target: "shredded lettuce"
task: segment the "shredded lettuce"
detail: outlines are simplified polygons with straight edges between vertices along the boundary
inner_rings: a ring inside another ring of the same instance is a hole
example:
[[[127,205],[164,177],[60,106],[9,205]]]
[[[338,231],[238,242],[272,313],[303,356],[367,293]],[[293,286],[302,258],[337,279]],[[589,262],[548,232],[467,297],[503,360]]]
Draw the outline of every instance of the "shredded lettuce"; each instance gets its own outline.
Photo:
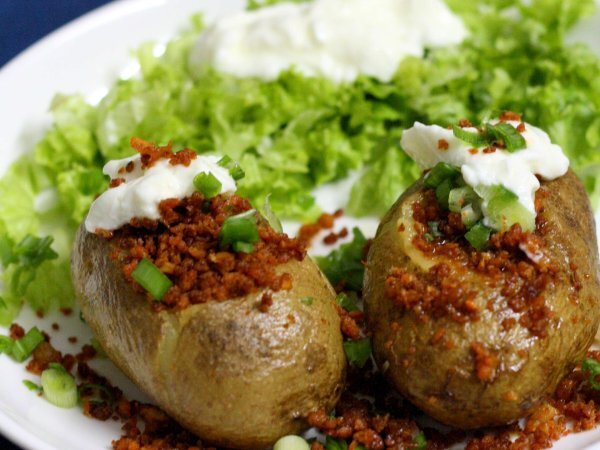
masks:
[[[564,37],[571,26],[594,10],[594,0],[491,0],[476,3],[457,0],[447,0],[451,8],[461,15],[472,34],[462,45],[428,50],[424,58],[409,57],[401,63],[392,81],[386,84],[363,76],[352,83],[337,85],[323,78],[307,78],[291,70],[281,74],[277,80],[240,79],[208,69],[201,73],[190,73],[187,62],[189,52],[203,26],[201,15],[193,16],[190,27],[170,42],[159,56],[150,42],[136,51],[141,70],[140,76],[118,81],[98,105],[87,104],[81,96],[57,96],[51,107],[55,121],[33,153],[16,162],[0,182],[0,216],[8,236],[16,243],[28,234],[43,236],[52,233],[58,258],[38,266],[25,296],[16,297],[5,293],[0,308],[0,323],[9,320],[24,297],[41,307],[69,304],[73,299],[66,268],[73,235],[94,197],[107,187],[101,169],[105,161],[130,155],[129,140],[133,135],[163,145],[171,141],[176,148],[189,147],[201,152],[228,155],[239,162],[247,173],[239,191],[259,205],[268,194],[272,210],[281,217],[312,221],[320,212],[311,193],[319,185],[346,177],[350,171],[359,170],[363,173],[352,189],[348,210],[353,215],[381,215],[420,173],[399,146],[402,129],[412,126],[415,120],[449,125],[464,117],[478,123],[508,109],[523,114],[526,120],[548,131],[553,140],[562,146],[598,208],[600,198],[600,60],[583,44],[566,45]],[[42,300],[49,275],[59,277],[66,293],[63,299],[58,291],[46,294],[62,298]],[[249,8],[265,7],[279,0],[253,0]],[[52,206],[40,211],[40,197],[52,199]]]

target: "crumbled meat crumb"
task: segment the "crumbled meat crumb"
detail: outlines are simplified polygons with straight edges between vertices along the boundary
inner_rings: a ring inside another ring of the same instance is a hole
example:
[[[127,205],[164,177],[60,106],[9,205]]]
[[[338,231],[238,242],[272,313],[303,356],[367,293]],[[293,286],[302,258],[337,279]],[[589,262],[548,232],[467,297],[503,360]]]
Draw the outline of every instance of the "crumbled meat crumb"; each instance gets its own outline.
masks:
[[[514,316],[502,324],[508,330],[517,323],[529,330],[532,335],[544,338],[549,322],[553,316],[544,299],[544,293],[561,274],[559,267],[546,257],[534,263],[521,248],[533,249],[536,253],[546,247],[543,236],[546,225],[543,213],[544,190],[539,191],[537,227],[535,233],[524,233],[517,223],[505,231],[492,234],[487,251],[476,251],[464,239],[464,227],[459,214],[442,210],[439,205],[432,189],[423,193],[423,200],[412,205],[416,234],[412,244],[427,256],[447,256],[453,264],[441,262],[431,267],[426,273],[409,271],[403,268],[392,268],[386,280],[386,293],[401,308],[412,311],[423,320],[427,320],[427,316],[438,317],[445,315],[460,323],[477,318],[479,311],[476,304],[477,290],[468,286],[467,272],[481,276],[490,287],[499,291],[499,299],[487,305],[488,309],[508,307]],[[428,225],[432,220],[437,222],[441,237],[427,239]],[[570,274],[566,275],[575,288],[578,280],[576,272],[571,266]]]
[[[495,372],[499,362],[498,358],[495,353],[487,349],[480,342],[472,342],[470,347],[474,359],[475,373],[478,379],[483,382],[490,382],[494,380]]]
[[[242,297],[266,288],[274,292],[291,289],[293,279],[288,273],[277,273],[275,268],[292,260],[302,261],[306,252],[300,242],[274,230],[263,219],[258,222],[259,240],[251,253],[235,253],[219,247],[219,235],[222,225],[228,217],[242,213],[251,209],[250,202],[236,195],[219,195],[207,200],[198,192],[184,199],[168,199],[159,204],[162,220],[134,219],[129,224],[114,232],[110,241],[113,248],[112,258],[121,264],[125,277],[139,293],[146,292],[132,279],[132,273],[141,259],[146,258],[167,275],[173,284],[160,302],[152,301],[153,307],[158,310],[171,308],[182,309],[190,305],[212,301],[223,301],[231,298]]]

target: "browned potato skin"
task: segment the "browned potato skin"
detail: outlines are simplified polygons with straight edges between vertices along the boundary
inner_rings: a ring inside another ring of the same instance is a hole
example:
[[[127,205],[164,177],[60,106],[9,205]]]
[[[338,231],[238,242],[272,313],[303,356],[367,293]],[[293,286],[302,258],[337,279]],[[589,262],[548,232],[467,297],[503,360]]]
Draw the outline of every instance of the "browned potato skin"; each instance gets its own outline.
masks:
[[[119,267],[109,256],[109,241],[87,232],[83,226],[78,231],[72,255],[72,275],[82,313],[103,348],[116,365],[161,407],[184,426],[212,444],[230,448],[257,449],[272,445],[280,436],[299,432],[306,427],[305,418],[309,412],[318,408],[332,409],[339,397],[344,383],[346,361],[343,351],[339,317],[334,306],[335,294],[315,264],[307,257],[301,263],[295,260],[277,268],[277,272],[289,272],[293,278],[292,290],[273,293],[273,305],[264,314],[257,309],[262,292],[238,299],[194,305],[177,312],[154,312],[145,296],[135,292],[125,280]],[[299,300],[308,296],[314,299],[312,305],[305,305]]]
[[[398,226],[405,220],[402,215],[402,205],[411,205],[423,189],[422,180],[401,196],[382,221],[369,252],[365,278],[365,301],[368,324],[373,334],[373,351],[380,368],[387,368],[386,375],[393,386],[413,403],[440,422],[465,429],[504,424],[515,420],[522,416],[545,395],[554,391],[558,382],[583,359],[596,334],[600,316],[598,303],[600,289],[598,255],[594,220],[587,196],[578,178],[570,170],[564,177],[544,183],[549,194],[545,202],[545,216],[552,224],[546,237],[550,256],[566,269],[569,260],[576,264],[583,287],[578,293],[576,304],[567,298],[572,291],[570,280],[562,280],[545,293],[546,304],[555,314],[548,327],[548,337],[541,339],[535,338],[519,324],[506,332],[500,325],[503,318],[514,314],[500,299],[495,302],[499,310],[491,312],[485,308],[487,300],[501,294],[483,281],[482,277],[473,274],[462,281],[480,291],[476,301],[481,313],[479,320],[461,325],[448,318],[432,319],[423,324],[412,312],[403,313],[385,294],[385,279],[392,267],[403,267],[415,272],[422,270],[404,252],[400,242]],[[497,352],[500,363],[494,379],[486,384],[476,377],[470,346],[473,341],[479,341],[487,348]],[[446,330],[444,341],[433,345],[430,341],[435,332],[442,328]],[[442,344],[446,340],[453,342],[454,348],[447,348]],[[395,321],[400,327],[395,333],[390,326]]]

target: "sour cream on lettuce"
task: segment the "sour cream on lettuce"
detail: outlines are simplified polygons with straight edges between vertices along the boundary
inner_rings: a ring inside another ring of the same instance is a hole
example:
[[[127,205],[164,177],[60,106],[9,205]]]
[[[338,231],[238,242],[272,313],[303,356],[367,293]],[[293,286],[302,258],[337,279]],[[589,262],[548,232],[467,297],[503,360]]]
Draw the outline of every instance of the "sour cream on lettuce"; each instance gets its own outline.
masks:
[[[315,0],[307,3],[283,3],[253,11],[245,11],[223,18],[205,30],[200,36],[190,56],[190,65],[193,71],[200,71],[206,66],[241,77],[258,77],[264,79],[275,79],[281,71],[293,68],[308,76],[323,76],[335,82],[351,82],[362,74],[384,81],[390,81],[402,59],[408,56],[422,57],[426,47],[439,47],[460,43],[468,34],[460,18],[450,10],[443,0]]]
[[[103,167],[103,172],[112,179],[121,178],[125,180],[118,186],[110,188],[98,197],[92,204],[85,222],[87,232],[94,232],[98,229],[115,230],[128,223],[134,218],[145,218],[156,220],[160,218],[159,203],[165,199],[174,198],[184,198],[191,195],[195,190],[193,181],[195,176],[202,172],[214,175],[221,184],[221,193],[236,192],[236,183],[226,168],[219,166],[216,162],[221,158],[214,156],[197,156],[187,167],[181,164],[171,165],[167,159],[160,159],[151,166],[143,169],[139,154],[128,158],[110,161]],[[132,161],[134,169],[130,172],[120,170]]]

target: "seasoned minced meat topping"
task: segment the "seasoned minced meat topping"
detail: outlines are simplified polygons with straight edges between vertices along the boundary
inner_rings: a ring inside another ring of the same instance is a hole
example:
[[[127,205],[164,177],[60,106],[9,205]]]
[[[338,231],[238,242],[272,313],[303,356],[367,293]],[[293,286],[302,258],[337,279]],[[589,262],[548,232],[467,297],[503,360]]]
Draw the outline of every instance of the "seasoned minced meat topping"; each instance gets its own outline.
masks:
[[[273,230],[266,221],[258,217],[257,224],[260,239],[250,253],[235,252],[219,246],[219,234],[226,219],[252,209],[249,201],[239,196],[223,194],[206,200],[201,193],[196,193],[184,199],[168,199],[161,202],[159,206],[161,220],[135,219],[115,232],[101,233],[104,238],[109,239],[112,249],[111,257],[121,265],[125,277],[138,292],[146,292],[131,276],[141,259],[147,259],[169,278],[173,284],[159,302],[152,301],[157,310],[174,308],[181,309],[194,304],[240,297],[265,289],[273,291],[290,290],[293,281],[290,274],[277,272],[276,267],[292,260],[302,261],[306,254],[305,248],[296,240]]]
[[[475,301],[478,293],[465,278],[466,271],[485,278],[487,284],[499,290],[503,301],[515,313],[501,324],[507,330],[518,323],[529,330],[532,335],[544,337],[552,314],[544,299],[544,292],[561,275],[559,266],[545,257],[535,262],[525,253],[524,248],[531,255],[543,250],[546,224],[543,213],[544,189],[537,192],[536,198],[537,220],[535,233],[523,232],[517,223],[505,231],[492,234],[487,251],[477,251],[464,240],[465,229],[459,214],[446,211],[440,207],[432,190],[425,191],[420,200],[412,205],[412,212],[416,234],[411,243],[424,254],[432,257],[443,255],[448,257],[448,263],[442,262],[434,265],[426,272],[422,273],[395,267],[386,278],[386,293],[401,308],[412,311],[422,318],[447,316],[460,323],[472,320],[477,320],[480,310]],[[436,224],[438,232],[433,237],[430,232],[431,222]],[[487,308],[494,308],[498,305],[488,304]]]

